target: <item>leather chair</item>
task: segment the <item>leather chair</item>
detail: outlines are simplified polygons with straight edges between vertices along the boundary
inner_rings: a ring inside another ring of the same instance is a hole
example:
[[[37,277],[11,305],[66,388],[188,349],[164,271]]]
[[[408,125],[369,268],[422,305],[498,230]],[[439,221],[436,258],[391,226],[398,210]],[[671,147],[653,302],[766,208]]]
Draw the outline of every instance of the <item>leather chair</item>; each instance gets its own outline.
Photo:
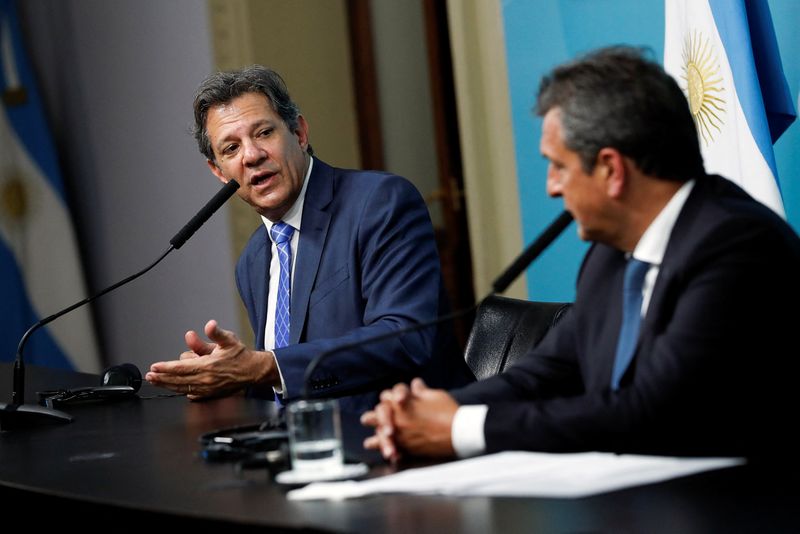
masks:
[[[491,295],[484,300],[477,309],[475,320],[468,339],[465,352],[465,360],[478,381],[495,375],[514,363],[541,340],[550,328],[560,320],[570,307],[570,303],[555,303],[536,301],[528,301],[495,295]]]

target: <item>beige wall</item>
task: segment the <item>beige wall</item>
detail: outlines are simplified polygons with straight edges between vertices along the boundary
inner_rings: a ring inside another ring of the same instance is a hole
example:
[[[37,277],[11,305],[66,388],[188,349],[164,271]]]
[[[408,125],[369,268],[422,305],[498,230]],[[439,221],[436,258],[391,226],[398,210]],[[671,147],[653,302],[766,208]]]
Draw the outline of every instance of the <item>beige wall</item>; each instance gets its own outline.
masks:
[[[229,69],[257,63],[273,68],[284,78],[293,98],[310,124],[311,142],[315,150],[329,163],[344,167],[358,167],[360,161],[348,33],[344,0],[291,0],[210,0],[214,56],[218,69]]]
[[[436,193],[439,189],[438,165],[434,132],[434,124],[424,18],[421,0],[372,0],[370,5],[374,43],[375,62],[384,146],[385,170],[404,176],[413,182],[425,198],[435,227],[442,227],[443,221],[439,197]]]
[[[344,0],[209,0],[212,40],[216,69],[228,70],[256,63],[273,68],[284,78],[294,101],[298,104],[310,127],[310,140],[315,152],[328,163],[342,167],[359,168],[360,158],[347,21]],[[260,220],[250,207],[243,202],[237,202],[231,211],[233,231],[232,252],[236,258]],[[252,334],[245,310],[240,306],[240,330],[245,338]]]
[[[488,292],[492,282],[523,248],[521,231],[518,189],[502,23],[499,0],[448,0],[448,12],[451,37],[466,198],[476,296],[480,298]],[[521,276],[504,294],[508,296],[527,298],[525,278]]]

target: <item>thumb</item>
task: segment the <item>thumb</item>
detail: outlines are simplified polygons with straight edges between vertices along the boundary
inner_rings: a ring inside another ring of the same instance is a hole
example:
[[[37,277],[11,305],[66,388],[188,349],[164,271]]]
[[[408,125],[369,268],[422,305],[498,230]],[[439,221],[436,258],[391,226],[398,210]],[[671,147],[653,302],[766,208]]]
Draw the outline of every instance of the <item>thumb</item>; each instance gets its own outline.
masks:
[[[207,337],[212,341],[216,343],[221,347],[231,346],[237,344],[239,341],[238,337],[233,332],[220,328],[216,320],[212,319],[206,323],[204,330]]]
[[[200,356],[210,354],[215,346],[209,343],[204,342],[194,330],[191,330],[185,333],[185,341],[188,348],[193,352]]]
[[[415,396],[423,395],[429,389],[425,383],[422,378],[414,378],[410,385],[412,394]]]

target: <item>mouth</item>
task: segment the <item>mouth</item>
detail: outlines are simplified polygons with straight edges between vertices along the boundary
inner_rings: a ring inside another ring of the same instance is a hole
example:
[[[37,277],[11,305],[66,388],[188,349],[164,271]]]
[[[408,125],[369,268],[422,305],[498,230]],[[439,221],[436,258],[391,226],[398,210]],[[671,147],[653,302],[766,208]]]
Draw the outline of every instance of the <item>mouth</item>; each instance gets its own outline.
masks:
[[[254,176],[250,179],[250,186],[255,187],[263,186],[269,183],[272,177],[273,177],[278,173],[274,172],[264,172],[266,173],[261,173]]]

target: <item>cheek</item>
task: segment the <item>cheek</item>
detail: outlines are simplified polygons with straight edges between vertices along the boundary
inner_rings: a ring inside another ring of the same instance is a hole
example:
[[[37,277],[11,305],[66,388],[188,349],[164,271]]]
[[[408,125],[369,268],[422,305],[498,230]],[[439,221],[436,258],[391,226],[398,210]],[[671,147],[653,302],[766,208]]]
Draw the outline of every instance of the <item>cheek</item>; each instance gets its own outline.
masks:
[[[248,186],[242,186],[240,183],[240,187],[237,191],[237,196],[241,199],[245,201],[249,201],[250,189]]]
[[[226,159],[218,164],[218,169],[224,177],[228,178],[232,178],[236,179],[238,176],[236,169],[237,165],[235,160]]]

